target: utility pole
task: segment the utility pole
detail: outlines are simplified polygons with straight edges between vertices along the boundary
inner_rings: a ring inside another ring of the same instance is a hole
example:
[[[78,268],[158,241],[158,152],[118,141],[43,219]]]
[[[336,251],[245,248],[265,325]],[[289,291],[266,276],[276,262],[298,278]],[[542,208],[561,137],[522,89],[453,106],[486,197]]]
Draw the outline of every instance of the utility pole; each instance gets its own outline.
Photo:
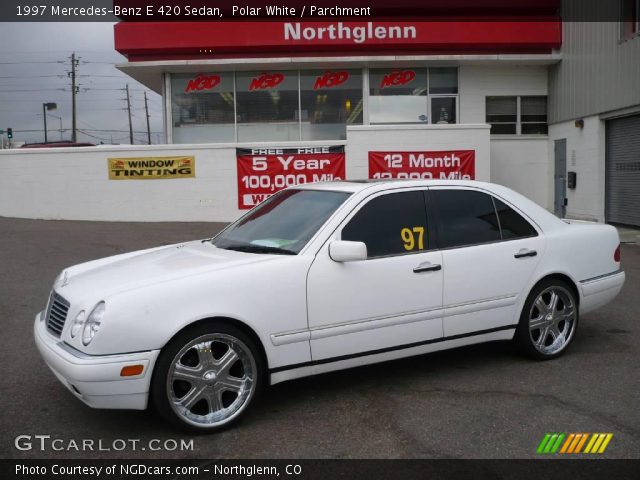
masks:
[[[72,134],[71,138],[73,142],[77,141],[76,114],[76,95],[80,89],[76,85],[76,68],[80,61],[76,57],[75,52],[73,52],[71,56],[71,71],[67,73],[71,80],[72,107]]]
[[[44,143],[47,143],[48,141],[47,132],[47,128],[46,109],[46,103],[43,103],[43,107],[44,127]]]
[[[151,145],[151,141],[150,122],[150,118],[148,106],[148,102],[147,95],[146,91],[144,91],[144,98],[145,110],[146,118],[147,130],[147,134],[148,144]]]
[[[132,123],[131,106],[129,89],[129,85],[127,83],[126,86],[126,95],[127,107],[129,124],[129,128],[130,144],[134,145],[133,130]]]

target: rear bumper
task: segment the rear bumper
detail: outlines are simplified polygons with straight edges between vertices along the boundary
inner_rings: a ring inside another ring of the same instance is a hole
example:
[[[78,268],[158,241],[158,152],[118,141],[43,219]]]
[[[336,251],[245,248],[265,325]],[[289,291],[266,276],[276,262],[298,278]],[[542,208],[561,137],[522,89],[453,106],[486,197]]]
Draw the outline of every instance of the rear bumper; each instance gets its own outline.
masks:
[[[146,409],[149,389],[152,371],[160,350],[123,354],[95,356],[85,354],[67,345],[46,330],[45,322],[40,320],[41,313],[35,317],[34,332],[35,343],[45,362],[65,387],[86,404],[94,408],[123,409]],[[124,366],[143,365],[143,371],[139,375],[121,378],[120,373]]]
[[[620,293],[625,281],[625,273],[621,271],[616,272],[580,282],[580,287],[582,291],[582,300],[580,306],[580,313],[584,314],[596,309],[612,301]]]

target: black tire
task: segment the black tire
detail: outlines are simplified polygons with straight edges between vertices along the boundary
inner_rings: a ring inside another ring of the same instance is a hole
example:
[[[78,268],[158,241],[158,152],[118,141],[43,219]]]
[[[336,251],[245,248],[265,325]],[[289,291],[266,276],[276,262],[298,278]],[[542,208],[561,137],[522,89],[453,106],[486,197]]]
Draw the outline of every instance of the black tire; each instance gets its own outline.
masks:
[[[255,402],[263,387],[265,375],[265,364],[261,351],[252,338],[240,329],[230,324],[220,321],[212,321],[198,324],[179,333],[163,348],[156,362],[150,388],[150,402],[162,418],[177,429],[192,433],[210,433],[222,430],[237,422]],[[228,362],[229,366],[224,367],[224,378],[222,369],[216,372],[215,361],[220,361],[227,351],[220,354],[221,358],[216,358],[216,353],[226,347],[233,351]],[[230,398],[234,392],[227,390],[219,392],[227,388],[225,382],[232,380],[246,384],[251,376],[250,388],[244,390],[240,387],[235,399]],[[188,408],[180,403],[192,393],[191,398],[201,398]],[[200,346],[208,345],[208,351],[212,356],[211,364],[206,357],[207,348],[198,349],[196,345],[188,346],[197,340]],[[185,371],[195,379],[187,380],[174,377]],[[215,403],[221,409],[215,410],[211,403]],[[239,358],[233,362],[233,354]],[[225,406],[225,396],[227,402],[232,402]],[[185,390],[184,396],[178,395]],[[205,358],[204,364],[199,358]],[[205,413],[208,407],[209,413]]]
[[[560,279],[550,278],[541,281],[534,287],[527,298],[522,311],[514,339],[521,351],[530,357],[539,360],[548,360],[556,358],[564,353],[570,345],[577,331],[579,316],[579,303],[573,288],[566,282]],[[552,292],[557,294],[556,309],[551,308]],[[538,305],[549,308],[542,312]],[[541,298],[541,303],[535,304]],[[561,318],[566,318],[563,324]],[[550,313],[555,317],[549,317]],[[573,315],[570,314],[573,308]],[[544,334],[546,338],[541,338]]]

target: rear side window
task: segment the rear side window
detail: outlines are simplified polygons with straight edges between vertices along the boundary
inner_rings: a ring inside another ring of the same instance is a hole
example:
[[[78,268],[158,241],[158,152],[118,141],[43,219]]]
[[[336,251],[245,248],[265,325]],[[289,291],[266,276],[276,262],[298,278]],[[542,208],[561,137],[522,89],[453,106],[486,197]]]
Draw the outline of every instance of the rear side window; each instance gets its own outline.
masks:
[[[365,242],[369,258],[419,252],[429,248],[429,238],[427,228],[427,218],[423,191],[411,191],[382,195],[371,200],[362,207],[342,230],[342,240]]]
[[[438,242],[439,248],[448,248],[467,245],[472,245],[500,241],[501,235],[497,216],[491,196],[481,192],[470,190],[434,190],[429,191],[435,207],[439,221]]]
[[[497,198],[494,198],[495,205],[499,218],[502,235],[502,239],[505,240],[537,236],[537,232],[530,223],[514,210]]]

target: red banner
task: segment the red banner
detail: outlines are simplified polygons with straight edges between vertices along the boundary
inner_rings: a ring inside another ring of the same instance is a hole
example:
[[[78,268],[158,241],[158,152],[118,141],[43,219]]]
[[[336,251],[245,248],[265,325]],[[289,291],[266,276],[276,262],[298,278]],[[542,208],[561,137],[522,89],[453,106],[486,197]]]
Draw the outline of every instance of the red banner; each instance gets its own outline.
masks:
[[[461,150],[457,151],[430,151],[408,152],[369,152],[369,179],[389,179],[393,178],[404,179],[460,179],[471,180],[475,178],[475,150]]]
[[[238,205],[240,209],[249,209],[260,203],[273,194],[287,187],[307,183],[322,181],[343,180],[345,176],[345,155],[343,146],[323,147],[237,149],[237,159]]]

